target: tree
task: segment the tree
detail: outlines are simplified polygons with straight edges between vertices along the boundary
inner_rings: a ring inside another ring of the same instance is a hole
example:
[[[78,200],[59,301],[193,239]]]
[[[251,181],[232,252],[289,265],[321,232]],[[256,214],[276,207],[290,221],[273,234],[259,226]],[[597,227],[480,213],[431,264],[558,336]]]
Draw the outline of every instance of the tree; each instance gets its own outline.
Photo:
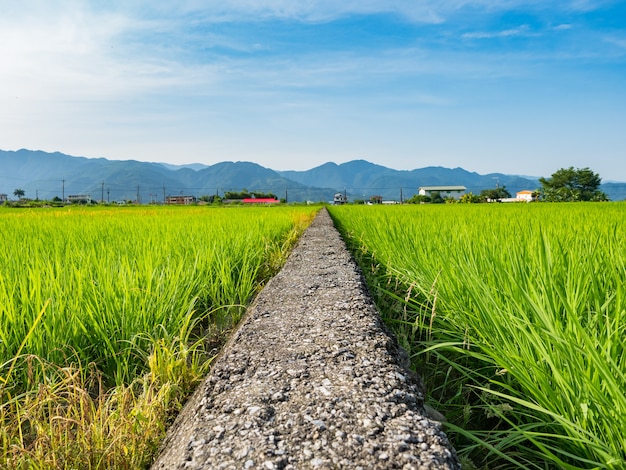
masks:
[[[601,177],[588,168],[576,169],[570,167],[560,169],[552,174],[552,178],[540,178],[539,180],[542,186],[541,192],[544,200],[552,202],[593,201],[608,201],[607,195],[599,189],[601,182]]]
[[[482,198],[480,196],[476,195],[471,192],[465,194],[463,194],[459,200],[459,203],[478,203],[482,202]]]
[[[480,198],[484,201],[488,200],[495,201],[511,197],[511,195],[504,185],[503,186],[491,189],[482,190],[480,194]]]
[[[219,196],[215,195],[203,195],[201,196],[200,196],[199,200],[206,203],[211,204],[218,202],[219,198]]]
[[[265,193],[257,191],[248,191],[247,189],[243,189],[241,192],[227,191],[225,192],[224,199],[234,199],[232,200],[251,198],[260,198],[277,199],[276,195],[270,192],[269,193]]]
[[[17,190],[16,188],[13,194],[20,199],[24,197],[25,193],[26,192],[22,189],[18,188]]]
[[[405,200],[405,203],[410,204],[419,204],[428,203],[432,200],[429,196],[416,194],[409,199]]]
[[[431,194],[431,203],[435,204],[435,203],[439,204],[440,203],[444,203],[445,201],[444,199],[438,191],[433,191]]]

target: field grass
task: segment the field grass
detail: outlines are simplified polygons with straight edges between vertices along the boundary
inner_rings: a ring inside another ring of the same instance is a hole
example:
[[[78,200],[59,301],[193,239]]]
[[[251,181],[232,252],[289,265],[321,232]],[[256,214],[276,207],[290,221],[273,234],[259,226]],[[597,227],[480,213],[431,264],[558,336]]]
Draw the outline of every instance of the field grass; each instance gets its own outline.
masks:
[[[282,265],[291,246],[311,220],[316,209],[301,207],[243,208],[181,207],[73,208],[0,210],[0,438],[0,468],[143,468],[149,463],[170,419],[199,380],[203,377],[217,348],[261,286]]]
[[[333,207],[330,212],[361,262],[387,320],[412,355],[414,365],[424,377],[429,388],[430,404],[446,414],[448,431],[467,468],[612,468],[626,468],[626,287],[626,205],[621,203],[540,204],[504,205],[436,205],[389,207]]]

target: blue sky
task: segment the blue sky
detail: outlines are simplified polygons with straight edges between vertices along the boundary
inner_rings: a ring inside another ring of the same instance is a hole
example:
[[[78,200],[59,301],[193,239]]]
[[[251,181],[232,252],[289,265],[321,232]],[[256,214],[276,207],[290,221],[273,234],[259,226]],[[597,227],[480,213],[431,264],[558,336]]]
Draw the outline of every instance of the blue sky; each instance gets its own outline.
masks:
[[[205,0],[153,1],[0,0],[0,150],[25,148],[112,159],[214,164],[221,161],[253,161],[276,170],[308,169],[328,161],[340,163],[360,158],[396,169],[411,169],[429,166],[460,167],[483,174],[494,172],[547,177],[561,167],[590,167],[606,180],[626,181],[626,1],[462,0]]]

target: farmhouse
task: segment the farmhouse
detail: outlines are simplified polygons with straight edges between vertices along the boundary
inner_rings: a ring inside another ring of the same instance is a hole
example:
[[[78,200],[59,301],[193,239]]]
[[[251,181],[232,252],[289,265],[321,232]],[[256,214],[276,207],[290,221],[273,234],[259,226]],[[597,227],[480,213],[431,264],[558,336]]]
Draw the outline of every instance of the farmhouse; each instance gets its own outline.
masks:
[[[448,198],[459,199],[465,192],[467,188],[464,186],[424,186],[418,188],[419,195],[423,196],[427,196],[431,197],[435,193],[439,193],[442,198]]]
[[[179,196],[167,196],[166,199],[166,204],[177,205],[188,205],[192,204],[196,202],[196,200],[195,196],[189,196],[181,195]]]
[[[534,193],[534,191],[528,190],[523,190],[516,193],[516,199],[522,201],[530,202],[534,200],[535,200]]]
[[[339,193],[335,193],[333,201],[334,206],[335,205],[340,205],[347,204],[348,200],[347,196],[343,193],[337,192]]]
[[[0,203],[6,202],[8,199],[8,198],[7,194],[0,194]]]

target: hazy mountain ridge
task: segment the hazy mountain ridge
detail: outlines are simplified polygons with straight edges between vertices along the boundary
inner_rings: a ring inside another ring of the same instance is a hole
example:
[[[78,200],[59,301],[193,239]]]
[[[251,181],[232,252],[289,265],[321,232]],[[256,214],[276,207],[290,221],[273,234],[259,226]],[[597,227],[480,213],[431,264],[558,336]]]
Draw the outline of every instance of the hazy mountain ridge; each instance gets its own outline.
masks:
[[[86,194],[97,200],[113,201],[120,200],[136,200],[138,196],[143,203],[153,200],[162,201],[165,195],[191,194],[196,196],[218,194],[223,195],[225,191],[239,191],[245,188],[251,191],[272,192],[283,198],[287,189],[290,200],[332,200],[333,188],[314,188],[286,179],[274,171],[250,162],[222,162],[209,166],[198,166],[198,170],[185,166],[179,167],[131,160],[120,161],[95,158],[75,157],[56,152],[52,153],[22,149],[17,151],[0,151],[0,192],[13,197],[14,189],[24,189],[28,198],[50,199],[75,194]]]
[[[196,171],[198,171],[204,169],[208,167],[208,165],[202,164],[183,164],[179,165],[159,162],[154,162],[161,165],[170,170],[189,169]]]
[[[0,151],[0,192],[13,197],[14,189],[24,189],[28,198],[48,199],[76,194],[87,194],[96,200],[136,200],[138,195],[141,202],[162,201],[165,195],[190,194],[197,196],[217,194],[223,196],[225,191],[256,190],[260,192],[272,192],[281,198],[287,197],[289,201],[330,201],[336,191],[346,191],[350,199],[368,199],[375,194],[393,200],[406,199],[415,194],[419,186],[444,185],[465,185],[468,191],[477,194],[482,190],[504,185],[512,194],[523,189],[538,189],[538,179],[498,173],[483,175],[460,168],[453,169],[435,166],[411,170],[396,170],[362,160],[356,160],[340,164],[330,162],[305,171],[276,171],[251,162],[222,162],[209,166],[200,164],[180,165],[141,162],[132,160],[123,161],[69,156],[58,152],[51,153],[21,149],[17,151]],[[626,199],[626,183],[606,183],[601,187],[614,200]]]
[[[402,198],[408,198],[415,194],[420,186],[457,185],[462,185],[467,187],[468,192],[478,193],[482,190],[504,185],[512,194],[523,189],[535,189],[539,187],[538,178],[533,179],[498,173],[483,175],[460,168],[451,169],[439,166],[432,166],[411,170],[395,170],[368,162],[364,160],[357,160],[341,164],[328,163],[306,171],[280,171],[281,175],[298,182],[306,182],[313,186],[332,183],[333,187],[341,191],[345,190],[355,198],[368,198],[376,193],[386,199],[399,199],[402,192]]]

